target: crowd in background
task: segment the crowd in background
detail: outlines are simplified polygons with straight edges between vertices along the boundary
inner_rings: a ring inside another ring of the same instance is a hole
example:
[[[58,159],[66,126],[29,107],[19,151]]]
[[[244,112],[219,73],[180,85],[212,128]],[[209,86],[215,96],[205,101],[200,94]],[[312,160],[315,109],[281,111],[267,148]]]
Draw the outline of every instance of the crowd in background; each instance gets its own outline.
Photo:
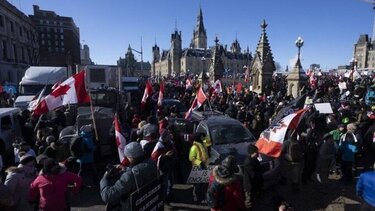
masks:
[[[152,178],[161,174],[163,198],[167,204],[173,200],[174,167],[178,161],[178,155],[187,150],[191,164],[204,169],[208,166],[209,145],[201,134],[194,135],[194,144],[186,145],[176,142],[173,126],[169,124],[168,118],[185,117],[176,106],[165,108],[157,106],[159,83],[153,82],[153,95],[147,99],[145,110],[141,111],[139,105],[142,93],[135,94],[132,101],[123,106],[119,112],[122,127],[121,131],[128,141],[124,151],[127,161],[116,167],[119,171],[111,172],[108,168],[101,181],[95,160],[96,144],[92,126],[86,125],[78,130],[79,136],[73,141],[82,143],[83,151],[75,155],[67,145],[59,141],[59,135],[62,129],[75,124],[74,116],[70,108],[62,108],[48,114],[36,117],[26,110],[20,113],[18,119],[21,125],[22,137],[15,140],[13,146],[14,150],[10,153],[5,151],[5,146],[1,146],[1,169],[0,206],[5,209],[26,210],[40,209],[49,210],[53,207],[59,207],[63,210],[69,210],[70,193],[66,185],[73,184],[75,193],[83,187],[100,185],[102,199],[113,209],[120,207],[124,209],[129,206],[129,198],[119,196],[127,196]],[[287,93],[285,76],[275,76],[264,93],[255,93],[245,84],[221,84],[220,88],[204,84],[203,89],[208,99],[201,109],[213,109],[240,121],[258,139],[262,132],[285,115],[286,109],[298,110],[304,108],[308,109],[295,133],[290,133],[286,136],[280,161],[283,170],[282,179],[291,185],[293,191],[299,191],[301,183],[317,182],[323,193],[330,174],[335,173],[342,175],[342,183],[352,184],[354,174],[359,175],[357,167],[362,165],[365,171],[372,169],[375,159],[375,95],[369,95],[370,91],[375,89],[375,82],[372,76],[364,76],[355,80],[331,75],[322,75],[312,84],[307,84],[302,89],[301,96],[295,99]],[[214,169],[208,186],[194,185],[195,201],[201,203],[206,200],[214,210],[252,209],[262,189],[262,179],[258,159],[258,149],[251,144],[248,149],[248,157],[244,166],[244,174],[241,179],[236,176],[236,160],[232,157],[228,157]],[[190,108],[199,84],[197,80],[170,78],[165,80],[165,99],[178,99],[186,108]],[[375,174],[364,174],[359,180],[357,188],[358,194],[364,201],[363,206],[374,210],[375,202],[375,187],[367,181],[375,181]],[[332,106],[333,114],[322,114],[314,108],[314,103],[328,103]],[[215,199],[209,198],[210,191],[214,191],[213,187],[223,189],[222,204],[215,203]],[[113,144],[113,159],[119,162],[116,151],[115,130],[114,125],[109,133]],[[275,199],[277,206],[288,206],[283,199]],[[2,107],[7,107],[3,102],[11,103],[2,99]],[[188,80],[193,84],[187,87]]]

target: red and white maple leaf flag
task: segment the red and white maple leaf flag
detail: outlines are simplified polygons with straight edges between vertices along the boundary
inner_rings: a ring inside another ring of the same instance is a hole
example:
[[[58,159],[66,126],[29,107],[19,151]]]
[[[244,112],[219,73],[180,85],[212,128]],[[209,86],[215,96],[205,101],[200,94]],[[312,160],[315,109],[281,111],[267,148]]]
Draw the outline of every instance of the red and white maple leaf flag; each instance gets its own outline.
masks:
[[[120,122],[119,121],[117,113],[114,118],[115,132],[116,143],[118,151],[120,163],[124,163],[126,159],[125,155],[124,154],[124,149],[126,144],[126,140],[122,133],[121,132]]]
[[[153,89],[149,81],[147,80],[145,89],[144,94],[141,101],[141,110],[144,110],[147,99],[147,98],[151,96],[153,92]]]
[[[164,88],[164,83],[162,82],[160,82],[160,86],[158,100],[157,104],[159,107],[162,106],[162,102],[163,102],[165,89]]]
[[[299,123],[302,116],[307,110],[305,108],[300,110],[285,117],[278,122],[272,125],[267,129],[261,133],[260,137],[256,143],[260,153],[273,157],[279,157],[282,151],[282,148],[286,133],[288,129],[296,129]]]
[[[86,72],[82,71],[72,76],[59,85],[48,95],[42,100],[38,104],[33,111],[33,114],[38,116],[44,113],[46,113],[64,105],[73,104],[90,103],[90,98],[86,90],[85,83],[85,73]]]
[[[200,87],[196,96],[190,108],[186,113],[185,115],[185,119],[190,119],[193,111],[197,109],[203,105],[203,104],[207,98],[205,94],[202,89],[202,87]]]

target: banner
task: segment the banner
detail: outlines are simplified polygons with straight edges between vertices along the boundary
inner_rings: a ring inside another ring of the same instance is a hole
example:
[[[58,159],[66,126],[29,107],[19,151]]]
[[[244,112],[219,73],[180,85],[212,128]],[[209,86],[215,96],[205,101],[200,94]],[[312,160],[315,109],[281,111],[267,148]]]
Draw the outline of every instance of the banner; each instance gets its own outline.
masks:
[[[142,187],[137,191],[133,192],[130,196],[131,208],[132,211],[152,211],[150,210],[160,211],[164,210],[164,206],[162,196],[161,187],[161,183],[159,179],[154,180],[148,184]]]
[[[205,169],[201,169],[201,168],[197,166],[193,166],[188,178],[187,181],[188,184],[197,183],[208,183],[209,179],[209,177],[212,171],[215,166],[214,165],[210,165]]]

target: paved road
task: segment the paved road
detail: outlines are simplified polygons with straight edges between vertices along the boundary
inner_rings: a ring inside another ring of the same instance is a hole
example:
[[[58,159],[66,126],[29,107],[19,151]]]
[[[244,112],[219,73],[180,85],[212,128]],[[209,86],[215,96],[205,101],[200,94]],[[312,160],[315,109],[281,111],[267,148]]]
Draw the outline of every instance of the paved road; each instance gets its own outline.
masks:
[[[333,175],[331,177],[327,188],[322,189],[315,183],[306,184],[301,186],[301,190],[296,193],[292,192],[288,185],[277,185],[266,190],[258,204],[255,210],[260,210],[265,211],[272,210],[272,198],[276,195],[280,195],[286,198],[294,207],[296,211],[316,210],[339,211],[354,211],[359,210],[359,200],[355,195],[355,183],[348,185],[342,184],[337,176]],[[191,185],[174,185],[173,201],[169,206],[165,206],[165,210],[208,210],[208,207],[201,205],[195,205],[193,202]],[[99,195],[99,188],[93,188],[89,189],[85,189],[73,198],[72,203],[73,207],[72,211],[89,211],[104,210],[105,206],[102,202]]]

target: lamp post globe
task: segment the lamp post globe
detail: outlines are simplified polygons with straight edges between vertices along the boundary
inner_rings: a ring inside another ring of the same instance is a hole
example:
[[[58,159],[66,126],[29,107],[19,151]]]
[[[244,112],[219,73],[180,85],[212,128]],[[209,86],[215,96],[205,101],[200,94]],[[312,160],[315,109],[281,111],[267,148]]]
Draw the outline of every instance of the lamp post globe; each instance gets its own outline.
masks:
[[[295,42],[296,46],[298,49],[298,60],[300,60],[300,50],[304,43],[304,40],[299,36]]]

